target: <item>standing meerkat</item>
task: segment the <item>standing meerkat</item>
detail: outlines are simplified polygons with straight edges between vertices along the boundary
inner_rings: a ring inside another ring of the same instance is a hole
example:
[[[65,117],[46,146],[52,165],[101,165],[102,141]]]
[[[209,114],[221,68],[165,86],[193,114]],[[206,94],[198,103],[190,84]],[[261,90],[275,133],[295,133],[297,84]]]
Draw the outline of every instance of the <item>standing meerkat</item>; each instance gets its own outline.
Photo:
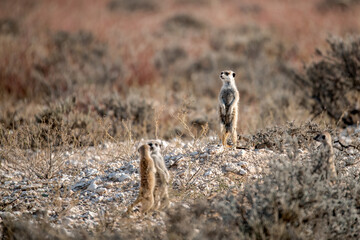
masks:
[[[319,168],[323,168],[324,169],[326,174],[325,177],[326,179],[331,178],[329,179],[333,180],[337,178],[337,174],[334,159],[334,152],[332,144],[332,140],[331,136],[328,132],[324,132],[322,133],[317,135],[314,139],[315,140],[322,143],[322,148],[320,151],[320,156],[319,163],[317,167],[317,169]]]
[[[221,71],[220,78],[223,83],[223,85],[220,91],[219,98],[219,105],[220,127],[220,136],[223,146],[229,147],[227,143],[227,138],[230,133],[232,136],[233,146],[236,146],[237,140],[237,134],[236,127],[237,129],[238,111],[239,93],[236,86],[235,81],[235,73],[230,70]]]
[[[156,170],[156,183],[154,193],[154,198],[155,202],[154,205],[154,209],[163,209],[168,207],[170,203],[169,198],[168,191],[168,187],[170,180],[170,175],[166,167],[164,159],[162,155],[161,154],[161,150],[162,144],[157,141],[149,141],[148,144],[150,148],[151,156],[153,158]]]
[[[154,192],[156,181],[155,176],[156,170],[155,166],[154,161],[150,155],[150,149],[149,145],[145,144],[138,149],[140,156],[140,178],[141,176],[140,189],[139,194],[137,198],[127,209],[127,213],[129,213],[135,205],[141,202],[142,206],[141,205],[141,210],[142,214],[147,214],[149,210],[153,207],[154,203]]]

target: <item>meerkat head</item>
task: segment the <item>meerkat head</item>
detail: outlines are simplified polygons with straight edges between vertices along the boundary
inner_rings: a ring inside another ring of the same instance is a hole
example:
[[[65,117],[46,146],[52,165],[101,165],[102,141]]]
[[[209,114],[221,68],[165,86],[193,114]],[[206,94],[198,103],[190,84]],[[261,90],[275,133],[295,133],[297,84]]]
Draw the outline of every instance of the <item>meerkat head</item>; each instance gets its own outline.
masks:
[[[143,156],[148,153],[149,153],[150,149],[149,145],[145,144],[143,145],[141,145],[138,150],[138,152],[139,152],[141,156]]]
[[[234,83],[235,79],[234,79],[236,74],[233,71],[229,70],[225,70],[220,73],[220,79],[221,79],[223,83]]]
[[[332,140],[331,136],[328,132],[324,132],[322,133],[321,133],[314,137],[314,141],[315,140],[324,144],[325,145],[332,146]]]
[[[153,152],[160,152],[161,148],[162,148],[162,144],[160,142],[156,141],[149,141],[147,145],[150,147],[150,151]]]

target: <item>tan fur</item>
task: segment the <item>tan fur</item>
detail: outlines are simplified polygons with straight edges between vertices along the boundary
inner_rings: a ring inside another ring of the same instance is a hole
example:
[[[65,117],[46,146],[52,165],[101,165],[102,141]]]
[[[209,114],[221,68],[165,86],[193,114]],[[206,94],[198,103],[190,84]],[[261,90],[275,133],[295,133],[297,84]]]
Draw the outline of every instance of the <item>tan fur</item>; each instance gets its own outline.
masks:
[[[235,74],[232,70],[228,70],[221,72],[220,77],[223,83],[219,96],[219,106],[220,128],[220,134],[219,138],[220,138],[223,146],[228,147],[227,140],[229,134],[231,134],[233,146],[236,146],[237,142],[237,131],[238,111],[239,93],[236,86],[235,81]]]
[[[319,161],[321,161],[325,160],[325,164],[324,168],[326,173],[325,178],[333,180],[337,178],[337,174],[335,164],[334,156],[334,152],[332,144],[332,140],[331,136],[328,132],[324,132],[313,138],[317,141],[321,142],[323,146],[320,153],[320,157]]]
[[[141,203],[141,213],[146,214],[153,208],[154,202],[154,192],[156,180],[155,176],[156,170],[154,162],[150,154],[150,147],[146,144],[141,146],[138,150],[140,154],[140,174],[141,178],[139,194],[137,198],[128,208],[127,213],[130,213],[133,208],[136,204]]]
[[[151,157],[153,158],[156,170],[156,183],[154,193],[154,197],[155,201],[154,205],[154,209],[163,209],[168,207],[170,203],[169,199],[168,188],[168,187],[170,183],[170,175],[167,169],[163,158],[161,154],[161,147],[162,147],[160,142],[155,140],[156,141],[149,141],[148,144],[150,147]]]

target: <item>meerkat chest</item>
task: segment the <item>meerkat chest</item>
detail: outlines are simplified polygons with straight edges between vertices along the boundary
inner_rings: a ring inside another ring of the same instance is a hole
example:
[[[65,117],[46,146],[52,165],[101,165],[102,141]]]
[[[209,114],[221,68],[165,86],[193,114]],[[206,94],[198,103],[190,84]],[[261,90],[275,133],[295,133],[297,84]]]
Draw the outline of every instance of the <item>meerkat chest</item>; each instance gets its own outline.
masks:
[[[232,88],[223,88],[221,92],[221,98],[222,102],[226,105],[230,105],[231,104],[235,101],[236,97],[236,89]]]

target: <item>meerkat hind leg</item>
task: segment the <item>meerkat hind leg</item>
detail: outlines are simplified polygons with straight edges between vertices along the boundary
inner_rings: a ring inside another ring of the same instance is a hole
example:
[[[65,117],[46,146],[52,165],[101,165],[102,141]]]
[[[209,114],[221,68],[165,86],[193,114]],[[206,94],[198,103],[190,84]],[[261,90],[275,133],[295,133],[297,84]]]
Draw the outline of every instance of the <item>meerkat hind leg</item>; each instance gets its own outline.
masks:
[[[222,138],[222,145],[225,147],[229,148],[230,147],[227,143],[227,139],[229,134],[229,132],[225,131],[224,133],[223,131]]]
[[[141,211],[143,214],[147,214],[149,210],[151,210],[152,209],[154,204],[154,200],[153,196],[150,196],[146,198],[143,198],[142,204]]]
[[[156,187],[156,189],[154,191],[154,204],[152,208],[154,210],[158,210],[160,206],[161,202],[161,198],[160,196],[158,187]]]
[[[232,137],[233,147],[236,147],[237,145],[237,132],[235,128],[232,134]]]
[[[128,214],[132,211],[133,207],[142,201],[142,197],[140,196],[138,196],[136,200],[129,206],[126,213]]]
[[[164,188],[162,193],[161,200],[161,204],[160,209],[165,209],[169,206],[170,202],[168,192],[167,186],[166,188]]]

